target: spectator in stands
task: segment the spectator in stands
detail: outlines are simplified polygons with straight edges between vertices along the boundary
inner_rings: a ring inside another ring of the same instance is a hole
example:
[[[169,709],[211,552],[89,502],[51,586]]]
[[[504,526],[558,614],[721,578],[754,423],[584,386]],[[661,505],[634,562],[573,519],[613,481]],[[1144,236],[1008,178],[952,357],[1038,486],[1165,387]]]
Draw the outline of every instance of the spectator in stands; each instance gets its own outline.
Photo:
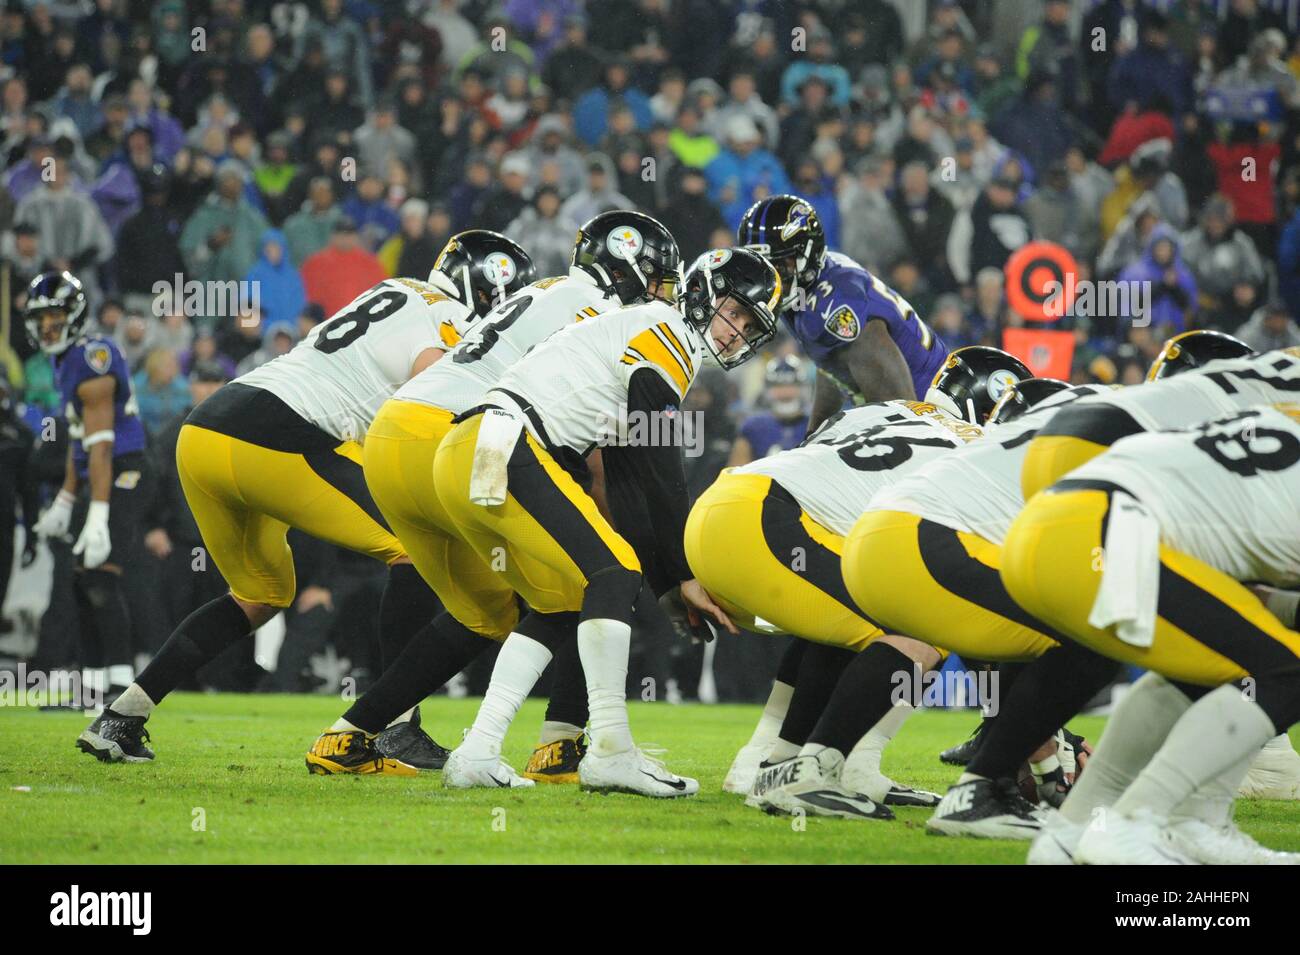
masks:
[[[969,284],[972,277],[984,268],[1002,268],[1010,255],[1030,238],[1030,224],[1016,204],[1018,183],[1013,179],[997,178],[989,184],[969,212],[956,217],[947,244],[947,259],[956,280],[963,285]]]
[[[939,192],[931,188],[927,165],[920,161],[912,161],[902,168],[893,204],[896,218],[907,241],[911,258],[919,264],[931,284],[942,285],[947,284],[947,242],[956,215],[951,203]]]
[[[1180,115],[1192,106],[1191,74],[1182,56],[1169,44],[1168,17],[1158,10],[1150,9],[1144,13],[1138,47],[1118,58],[1110,69],[1108,80],[1108,97],[1111,109],[1116,112],[1124,111],[1128,103],[1135,101],[1146,107],[1158,98],[1169,104],[1175,115]]]
[[[1235,329],[1233,334],[1259,353],[1300,346],[1300,327],[1293,318],[1287,304],[1279,299],[1273,299],[1255,313],[1249,321]]]
[[[79,187],[70,166],[70,150],[62,148],[52,156],[51,174],[16,203],[14,222],[35,228],[42,255],[53,268],[72,271],[79,277],[93,301],[99,291],[98,268],[113,254],[114,244],[108,227],[95,203]]]
[[[610,159],[602,153],[590,153],[586,159],[587,171],[587,186],[573,194],[563,203],[560,214],[575,222],[584,223],[599,213],[616,209],[630,209],[634,206],[629,199],[616,190],[616,172]]]
[[[1150,294],[1149,310],[1141,316],[1149,326],[1149,334],[1154,341],[1159,342],[1190,327],[1197,301],[1197,285],[1192,273],[1180,257],[1178,234],[1166,225],[1158,225],[1152,231],[1141,259],[1120,272],[1117,280],[1130,285],[1130,301],[1143,301],[1140,296]],[[1138,283],[1147,291],[1139,291]]]
[[[1221,327],[1234,327],[1233,314],[1244,310],[1247,315],[1253,310],[1265,285],[1264,263],[1250,236],[1236,224],[1233,204],[1225,197],[1216,195],[1205,205],[1197,227],[1189,231],[1183,241],[1183,256],[1196,279],[1207,320]]]
[[[300,267],[307,258],[326,246],[337,222],[344,215],[335,200],[334,186],[329,178],[319,176],[311,180],[308,197],[299,211],[288,217],[283,229],[293,265]]]
[[[475,226],[501,232],[529,205],[525,192],[531,170],[526,155],[516,152],[508,155],[500,162],[498,182],[483,192],[474,204],[471,220]]]
[[[505,233],[519,243],[531,256],[540,277],[567,274],[573,247],[573,240],[580,223],[562,213],[559,192],[554,186],[544,185],[535,192],[532,201],[506,229]]]
[[[320,303],[327,315],[332,316],[363,291],[387,277],[377,258],[361,245],[355,222],[342,215],[334,224],[329,243],[325,248],[309,256],[301,265],[301,275],[308,300]]]
[[[289,259],[288,243],[283,233],[275,229],[268,229],[262,234],[259,258],[248,273],[246,279],[257,299],[268,323],[293,322],[306,303],[306,296],[301,278]]]
[[[179,247],[191,277],[203,281],[237,281],[243,278],[256,260],[261,237],[268,226],[265,218],[243,197],[248,174],[243,165],[234,160],[226,160],[216,170],[216,188],[186,222],[180,237]]]
[[[311,44],[319,45],[329,66],[351,80],[363,105],[368,107],[373,101],[369,40],[358,22],[344,13],[342,0],[321,0],[319,14],[313,15],[302,32],[296,38],[295,60],[300,58],[304,49]],[[335,128],[354,128],[355,125]]]
[[[807,34],[808,51],[806,56],[793,58],[793,62],[786,68],[781,80],[781,97],[784,102],[792,106],[800,100],[800,87],[806,78],[813,74],[819,77],[829,86],[829,102],[838,107],[848,106],[850,91],[850,77],[845,67],[834,62],[835,50],[830,30],[818,23]]]
[[[775,155],[762,147],[760,131],[751,118],[738,114],[730,119],[726,130],[727,146],[704,170],[710,185],[710,198],[719,206],[728,225],[734,229],[746,209],[762,196],[789,192],[791,187],[783,167]]]
[[[858,178],[844,188],[841,194],[842,251],[874,273],[884,275],[895,262],[909,254],[909,243],[886,191],[888,162],[881,157],[869,157],[860,161]]]
[[[377,251],[388,238],[396,232],[400,224],[397,214],[386,201],[384,180],[377,174],[365,173],[360,176],[355,193],[343,201],[341,209],[357,226],[363,244],[368,250]]]
[[[586,16],[578,12],[565,16],[563,42],[550,53],[542,69],[541,79],[558,99],[573,102],[585,92],[597,86],[600,82],[603,70],[601,57],[588,45]]]
[[[147,355],[140,371],[136,372],[132,380],[132,387],[138,403],[140,416],[146,428],[151,435],[158,433],[166,423],[186,407],[189,401],[189,389],[180,374],[180,366],[176,353],[168,348],[153,348]]]
[[[684,262],[688,264],[711,247],[710,237],[718,229],[726,229],[726,223],[719,208],[708,198],[708,182],[702,170],[684,165],[680,170],[676,188],[670,192],[671,200],[661,211],[660,219],[677,240]]]
[[[610,110],[616,102],[631,109],[639,130],[647,130],[654,119],[649,99],[644,92],[632,84],[628,62],[617,58],[606,64],[603,84],[589,89],[578,98],[573,107],[574,129],[577,136],[590,147],[598,144],[607,131]]]

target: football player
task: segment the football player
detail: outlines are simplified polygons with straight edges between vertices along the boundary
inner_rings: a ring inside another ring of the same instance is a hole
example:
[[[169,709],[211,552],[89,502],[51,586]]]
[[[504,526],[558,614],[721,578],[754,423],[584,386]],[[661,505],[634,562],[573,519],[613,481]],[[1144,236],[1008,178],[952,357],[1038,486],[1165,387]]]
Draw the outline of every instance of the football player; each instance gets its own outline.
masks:
[[[1262,745],[1300,720],[1300,639],[1292,604],[1286,620],[1281,619],[1243,582],[1262,582],[1282,590],[1300,588],[1300,404],[1279,404],[1252,408],[1189,430],[1146,433],[1125,438],[1029,501],[1008,530],[1000,573],[1008,592],[1021,606],[1086,648],[1113,660],[1149,670],[1115,710],[1099,746],[1096,761],[1067,800],[1041,852],[1092,864],[1268,863],[1300,861],[1300,855],[1270,852],[1236,829],[1231,820],[1232,797]],[[1174,811],[1207,786],[1212,791],[1198,815],[1169,824]],[[1206,377],[1237,362],[1219,362],[1203,370]]]
[[[1193,426],[1210,417],[1249,407],[1259,400],[1284,399],[1300,388],[1300,356],[1277,351],[1258,357],[1221,359],[1200,367],[1191,363],[1199,337],[1186,335],[1172,341],[1157,359],[1148,377],[1153,381],[1136,388],[1102,391],[1059,408],[1019,438],[1022,486],[1029,473],[1039,475],[1066,460],[1082,461],[1086,454],[1097,452],[1119,432],[1132,433]],[[1018,831],[1031,838],[1039,822],[1001,781],[1013,773],[1026,752],[1076,713],[1081,706],[1111,680],[1106,670],[1068,641],[1058,651],[1035,660],[1017,678],[1014,692],[1005,696],[1000,714],[967,770],[928,823],[931,829],[953,835],[990,835],[1000,831]],[[1293,798],[1298,758],[1284,735],[1258,754],[1259,771],[1280,798]],[[1075,440],[1067,431],[1089,436],[1072,445],[1059,440],[1049,441],[1047,464],[1030,460],[1044,432]],[[933,509],[947,506],[934,500],[929,487],[917,487],[910,496]],[[1007,507],[999,524],[1004,534],[1016,512]]]
[[[383,402],[406,381],[441,358],[447,348],[476,318],[535,277],[531,261],[520,247],[505,237],[475,230],[452,237],[426,282],[401,277],[380,282],[316,328],[290,352],[221,388],[191,412],[178,438],[178,474],[208,552],[230,587],[229,593],[197,609],[181,623],[146,669],[79,738],[80,748],[107,762],[152,760],[144,725],[154,708],[187,676],[236,641],[246,637],[293,602],[297,585],[286,533],[291,526],[323,540],[379,559],[391,567],[379,615],[389,659],[436,613],[436,601],[373,502],[362,475],[360,442]],[[442,750],[417,728],[407,728],[404,749],[415,741],[430,765],[442,759]],[[414,774],[410,765],[382,756],[376,766]]]
[[[738,243],[764,255],[777,268],[784,286],[780,315],[818,369],[809,429],[814,429],[844,405],[846,391],[856,403],[922,397],[947,356],[946,347],[901,296],[847,256],[827,249],[825,234],[813,206],[796,195],[776,195],[758,201],[745,212],[738,229]]]
[[[745,420],[731,450],[728,466],[735,467],[747,464],[757,459],[796,447],[808,435],[808,410],[806,396],[804,364],[797,356],[791,355],[773,359],[769,362],[764,374],[766,410],[757,412]]]
[[[438,446],[453,427],[453,418],[479,405],[508,368],[555,332],[625,304],[677,297],[681,258],[671,234],[653,218],[637,212],[613,211],[595,216],[580,229],[567,275],[538,280],[496,306],[452,351],[448,359],[414,377],[382,406],[365,440],[365,476],[378,505],[426,581],[439,595],[447,611],[435,620],[433,641],[412,641],[404,655],[313,746],[305,759],[311,772],[366,772],[376,764],[370,738],[393,717],[442,685],[494,641],[500,642],[521,626],[515,591],[493,559],[485,562],[461,536],[430,485]],[[582,750],[583,727],[586,722],[585,687],[575,654],[560,654],[535,774],[549,781],[572,777]],[[586,474],[581,461],[569,460],[575,473]],[[559,587],[559,581],[537,580],[538,586]],[[527,782],[510,774],[517,786]]]
[[[741,629],[791,634],[819,645],[804,652],[800,668],[811,666],[820,655],[841,667],[874,642],[886,644],[924,671],[942,662],[939,650],[882,630],[858,608],[845,590],[840,565],[844,540],[866,501],[881,487],[936,457],[981,435],[981,429],[929,404],[901,400],[870,404],[835,414],[800,446],[724,472],[693,506],[685,531],[686,556],[698,580]],[[826,775],[836,781],[844,771],[846,789],[869,797],[845,803],[841,812],[853,815],[887,815],[884,805],[935,805],[939,796],[900,786],[879,772],[880,753],[912,710],[902,705],[868,735],[845,767],[833,766]],[[723,788],[761,795],[760,758],[774,764],[797,754],[831,690],[810,692],[821,698],[809,700],[809,683],[796,684],[780,736],[760,752],[762,740],[751,739],[744,766],[734,763]]]
[[[630,460],[653,518],[656,556],[672,571],[690,615],[707,614],[733,633],[736,628],[692,575],[682,549],[688,506],[680,441],[632,438],[632,415],[660,432],[680,418],[681,402],[707,352],[727,370],[750,358],[774,334],[781,281],[766,260],[744,249],[715,249],[701,255],[687,275],[678,308],[659,301],[612,311],[601,318],[562,329],[513,366],[443,441],[433,467],[439,499],[466,538],[485,559],[499,554],[504,576],[536,612],[577,616],[578,645],[588,690],[591,743],[578,768],[583,788],[664,797],[688,796],[698,791],[698,782],[675,774],[635,746],[628,724],[625,689],[633,604],[642,586],[642,567],[632,547],[613,529],[563,464],[603,440],[602,458]],[[507,774],[499,749],[513,716],[551,657],[546,632],[516,632],[503,644],[486,697],[464,742],[449,758],[443,780],[482,785],[476,767]],[[558,575],[561,587],[544,586]]]
[[[82,524],[72,551],[79,559],[74,582],[80,628],[83,687],[92,709],[109,694],[120,693],[134,678],[130,618],[122,587],[123,566],[137,533],[147,477],[146,436],[138,411],[126,360],[112,340],[87,333],[87,301],[80,281],[67,271],[38,274],[29,284],[23,312],[29,333],[44,353],[52,357],[71,438],[62,489],[32,529],[43,537],[63,537],[76,519]]]

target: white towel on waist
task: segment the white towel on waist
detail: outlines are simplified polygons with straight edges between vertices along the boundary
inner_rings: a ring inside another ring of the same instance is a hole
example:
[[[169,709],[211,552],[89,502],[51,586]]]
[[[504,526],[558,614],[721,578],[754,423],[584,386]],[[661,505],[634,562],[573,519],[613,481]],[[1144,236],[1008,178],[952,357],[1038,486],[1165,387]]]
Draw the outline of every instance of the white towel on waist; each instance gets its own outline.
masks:
[[[1089,625],[1100,630],[1114,626],[1116,637],[1136,647],[1150,647],[1154,639],[1157,615],[1160,561],[1159,555],[1160,527],[1158,520],[1137,500],[1127,493],[1116,491],[1112,495],[1102,557],[1102,581],[1088,619]]]
[[[513,412],[491,407],[484,412],[478,433],[469,485],[469,495],[472,503],[483,506],[496,506],[505,503],[507,495],[508,475],[507,466],[523,427],[522,418]]]

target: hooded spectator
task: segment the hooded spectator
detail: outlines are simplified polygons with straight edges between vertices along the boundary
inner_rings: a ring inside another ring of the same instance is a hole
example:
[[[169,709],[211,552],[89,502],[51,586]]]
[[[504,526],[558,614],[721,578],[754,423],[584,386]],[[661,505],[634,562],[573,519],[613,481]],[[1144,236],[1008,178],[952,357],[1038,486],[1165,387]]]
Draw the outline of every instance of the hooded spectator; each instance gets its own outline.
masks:
[[[297,342],[297,327],[292,321],[274,322],[266,321],[263,326],[261,346],[240,361],[236,369],[237,376],[241,376],[289,352]]]
[[[1187,329],[1196,308],[1197,285],[1192,273],[1180,257],[1178,236],[1172,228],[1162,225],[1153,229],[1141,259],[1119,272],[1118,281],[1130,284],[1130,301],[1141,301],[1140,296],[1148,293],[1139,290],[1139,284],[1150,292],[1149,312],[1145,315],[1129,316],[1135,324],[1141,317],[1149,327],[1149,332],[1155,340],[1162,341]]]
[[[306,296],[301,278],[289,259],[288,242],[281,230],[267,229],[261,237],[261,250],[258,260],[249,271],[246,280],[256,291],[261,308],[268,322],[293,321],[306,303]]]
[[[581,223],[563,214],[559,194],[555,187],[547,185],[539,188],[534,195],[532,201],[506,229],[506,233],[521,245],[531,256],[539,276],[563,275],[567,273],[573,249],[574,237]]]
[[[773,153],[761,147],[761,135],[753,120],[739,114],[730,120],[726,131],[727,147],[704,169],[710,185],[710,198],[721,208],[725,220],[734,230],[748,206],[763,196],[790,192],[790,184],[782,165]]]
[[[1203,209],[1197,226],[1185,235],[1182,244],[1182,255],[1194,275],[1201,294],[1201,305],[1211,317],[1226,308],[1237,293],[1236,289],[1243,285],[1253,288],[1256,294],[1264,288],[1265,274],[1263,262],[1254,242],[1236,223],[1233,205],[1225,196],[1213,196]]]
[[[591,88],[579,97],[573,107],[574,130],[577,136],[591,147],[598,144],[607,131],[609,114],[616,101],[631,109],[639,130],[647,130],[653,121],[653,115],[647,95],[632,84],[628,64],[623,60],[615,59],[606,66],[603,85]]]

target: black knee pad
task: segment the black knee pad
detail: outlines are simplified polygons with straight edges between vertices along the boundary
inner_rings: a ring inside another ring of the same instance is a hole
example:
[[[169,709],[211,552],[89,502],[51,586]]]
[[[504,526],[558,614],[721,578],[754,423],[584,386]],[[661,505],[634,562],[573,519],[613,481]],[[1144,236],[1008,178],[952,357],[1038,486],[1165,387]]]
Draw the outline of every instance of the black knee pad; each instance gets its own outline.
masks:
[[[121,592],[121,578],[118,573],[97,569],[83,571],[77,575],[76,583],[84,599],[94,611],[101,611],[112,602],[118,599]]]
[[[619,566],[600,570],[589,579],[584,596],[580,620],[597,619],[610,619],[630,624],[633,606],[641,587],[642,575],[638,572]]]
[[[516,632],[535,640],[554,653],[565,640],[574,637],[579,620],[579,614],[575,612],[542,613],[535,611],[530,611],[516,627]]]

